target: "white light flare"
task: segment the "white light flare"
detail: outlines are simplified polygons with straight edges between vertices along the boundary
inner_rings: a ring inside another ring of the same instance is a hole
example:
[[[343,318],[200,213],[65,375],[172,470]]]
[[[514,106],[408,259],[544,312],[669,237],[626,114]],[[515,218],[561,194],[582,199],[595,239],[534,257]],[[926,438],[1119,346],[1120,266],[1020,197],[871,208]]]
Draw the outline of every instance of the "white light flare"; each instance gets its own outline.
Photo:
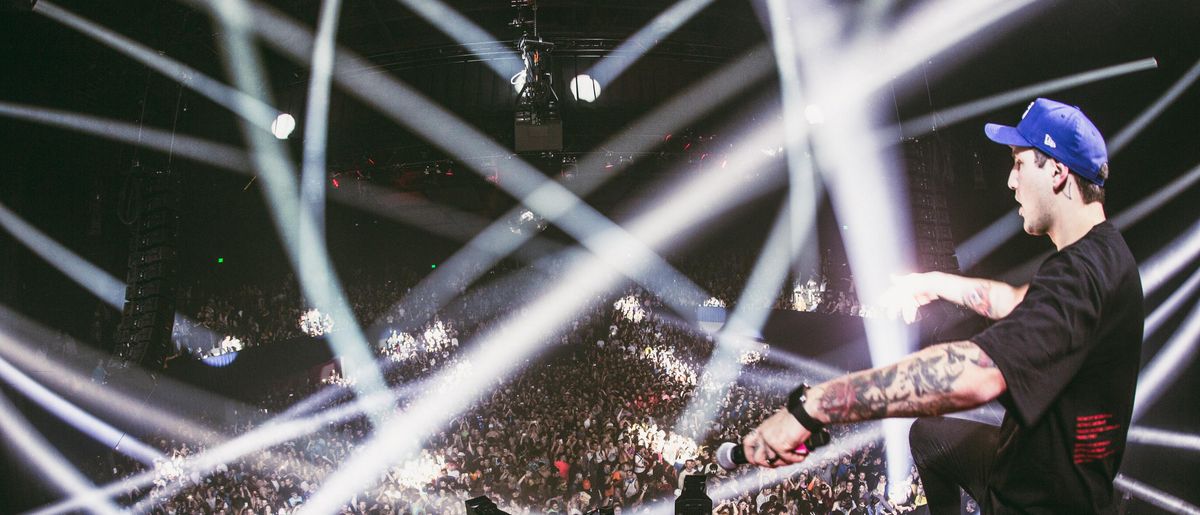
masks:
[[[526,70],[521,70],[516,73],[509,79],[510,85],[512,85],[514,92],[519,94],[524,88],[526,81]]]
[[[601,92],[601,86],[599,82],[587,74],[580,74],[571,80],[569,84],[570,91],[575,99],[587,103],[591,103],[597,100]]]
[[[296,121],[294,117],[287,113],[280,113],[271,123],[270,130],[277,140],[286,140],[294,130],[296,126]]]
[[[825,121],[824,111],[817,105],[811,104],[806,106],[804,112],[805,118],[809,124],[816,125],[823,124]]]
[[[934,0],[919,4],[885,34],[865,32],[847,46],[830,41],[827,51],[837,58],[820,81],[841,86],[840,100],[849,103],[859,103],[866,98],[871,98],[875,91],[909,70],[927,63],[929,58],[954,47],[957,58],[964,58],[983,45],[963,45],[962,41],[995,36],[1002,33],[1004,28],[984,30],[1005,21],[1008,27],[1016,26],[1013,19],[1019,12],[1030,17],[1035,9],[1025,9],[1038,3],[1033,0],[993,0],[966,2],[951,0]],[[822,103],[827,113],[840,112],[840,108]],[[815,48],[810,55],[818,55],[823,49]],[[798,23],[807,21],[797,18]]]
[[[854,107],[833,114],[838,123],[826,123],[828,132],[817,133],[814,144],[836,215],[849,229],[841,232],[860,299],[879,299],[890,285],[890,274],[900,270],[914,270],[910,216],[905,201],[907,188],[891,157],[863,149],[882,149],[869,124],[868,114]],[[863,320],[873,367],[893,363],[916,350],[914,330],[899,321],[883,317],[865,317]],[[910,421],[904,419],[883,419],[889,475],[899,476],[907,471],[911,462],[907,436]]]

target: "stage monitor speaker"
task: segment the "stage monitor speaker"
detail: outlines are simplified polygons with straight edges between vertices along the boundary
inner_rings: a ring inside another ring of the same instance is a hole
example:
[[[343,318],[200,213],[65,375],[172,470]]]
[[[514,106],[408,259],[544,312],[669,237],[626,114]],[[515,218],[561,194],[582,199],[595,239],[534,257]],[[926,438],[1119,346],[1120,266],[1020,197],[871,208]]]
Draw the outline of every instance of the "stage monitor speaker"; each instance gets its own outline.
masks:
[[[520,152],[561,151],[563,147],[563,130],[561,120],[544,120],[539,125],[519,120],[515,124],[515,151]]]

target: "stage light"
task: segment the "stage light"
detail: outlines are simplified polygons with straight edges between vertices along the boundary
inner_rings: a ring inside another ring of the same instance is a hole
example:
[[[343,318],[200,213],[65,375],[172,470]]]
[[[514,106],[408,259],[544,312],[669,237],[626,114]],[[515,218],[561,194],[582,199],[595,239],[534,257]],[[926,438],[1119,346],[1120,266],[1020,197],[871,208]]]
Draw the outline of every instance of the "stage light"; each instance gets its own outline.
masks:
[[[600,95],[601,91],[601,87],[598,81],[586,74],[581,74],[571,80],[569,86],[571,93],[576,100],[589,103],[595,101]]]
[[[276,138],[281,140],[289,138],[288,137],[296,127],[296,120],[290,114],[282,113],[271,123],[271,132]]]
[[[219,257],[218,259],[217,257],[217,263],[220,264],[224,262],[224,258],[223,257]]]
[[[521,70],[515,74],[510,78],[510,83],[513,87],[515,92],[519,94],[524,87],[526,79],[526,74],[525,70]]]

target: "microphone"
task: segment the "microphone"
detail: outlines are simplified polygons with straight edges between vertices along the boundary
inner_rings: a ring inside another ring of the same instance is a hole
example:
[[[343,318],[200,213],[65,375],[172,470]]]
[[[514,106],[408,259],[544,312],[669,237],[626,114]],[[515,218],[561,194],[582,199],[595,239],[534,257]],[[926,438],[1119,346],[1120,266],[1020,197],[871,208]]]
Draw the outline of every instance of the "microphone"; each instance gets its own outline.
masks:
[[[730,472],[740,466],[748,463],[744,448],[740,443],[726,442],[720,445],[716,452],[716,460],[718,465],[723,469]],[[811,439],[804,444],[802,444],[794,451],[800,454],[807,454],[824,444],[818,444]]]
[[[748,462],[742,445],[730,442],[724,442],[718,448],[716,452],[716,460],[718,465],[723,469],[727,471],[731,471],[735,469],[740,465],[748,464]]]

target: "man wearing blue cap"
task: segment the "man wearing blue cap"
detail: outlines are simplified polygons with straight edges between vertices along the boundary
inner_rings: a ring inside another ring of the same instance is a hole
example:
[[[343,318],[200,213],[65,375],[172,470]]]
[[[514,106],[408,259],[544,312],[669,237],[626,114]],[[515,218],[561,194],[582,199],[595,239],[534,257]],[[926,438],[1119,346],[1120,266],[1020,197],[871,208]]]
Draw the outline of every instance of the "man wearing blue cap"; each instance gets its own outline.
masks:
[[[998,322],[969,340],[932,345],[892,365],[850,374],[813,387],[801,386],[790,395],[787,406],[769,418],[742,441],[750,463],[772,467],[804,460],[803,444],[829,437],[824,425],[891,417],[924,417],[969,409],[997,399],[1008,409],[1000,428],[953,418],[930,417],[917,420],[909,433],[913,452],[933,514],[960,513],[959,486],[975,498],[984,513],[1111,513],[1114,508],[1113,480],[1120,465],[1131,416],[1139,362],[1143,320],[1142,291],[1136,263],[1119,232],[1105,219],[1103,186],[1108,174],[1106,146],[1098,130],[1078,108],[1041,98],[1031,104],[1016,127],[987,124],[987,138],[1012,147],[1013,165],[1008,178],[1028,234],[1049,236],[1058,251],[1044,261],[1029,284],[1015,287],[999,282],[936,273],[914,274],[898,278],[888,297],[910,323],[918,307],[939,298],[962,305]]]

